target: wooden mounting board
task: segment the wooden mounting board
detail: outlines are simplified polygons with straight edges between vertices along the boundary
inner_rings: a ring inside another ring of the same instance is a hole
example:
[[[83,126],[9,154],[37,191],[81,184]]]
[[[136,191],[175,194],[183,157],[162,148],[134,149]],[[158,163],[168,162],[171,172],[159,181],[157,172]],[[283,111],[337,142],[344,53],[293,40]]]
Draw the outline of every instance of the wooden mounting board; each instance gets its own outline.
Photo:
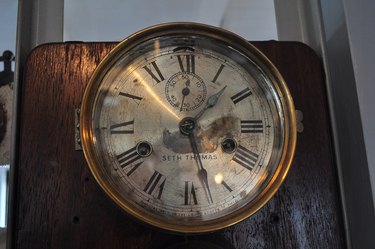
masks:
[[[75,109],[79,108],[84,89],[93,70],[116,43],[63,43],[45,45],[35,49],[28,58],[21,92],[19,143],[17,148],[18,162],[16,166],[14,217],[12,224],[12,245],[18,249],[94,249],[98,248],[123,249],[163,248],[169,243],[187,238],[154,230],[129,218],[113,204],[96,183],[87,166],[82,151],[76,151],[74,142],[75,122]],[[202,239],[223,238],[238,249],[253,248],[321,248],[340,249],[345,247],[344,233],[335,165],[334,164],[324,78],[321,62],[311,49],[301,43],[268,41],[253,43],[274,63],[286,80],[295,102],[296,109],[302,110],[304,131],[298,135],[295,158],[287,179],[275,196],[257,213],[240,224],[213,234],[195,238]]]

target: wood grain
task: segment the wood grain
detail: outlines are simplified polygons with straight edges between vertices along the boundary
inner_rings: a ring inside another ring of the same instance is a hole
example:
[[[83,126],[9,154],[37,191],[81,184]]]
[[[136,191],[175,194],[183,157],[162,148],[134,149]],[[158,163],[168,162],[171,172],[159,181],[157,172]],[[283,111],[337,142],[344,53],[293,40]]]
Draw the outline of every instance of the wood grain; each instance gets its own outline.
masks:
[[[98,186],[87,167],[82,151],[74,151],[74,109],[79,108],[84,89],[91,74],[100,61],[116,44],[112,43],[70,43],[68,44],[52,44],[39,47],[32,52],[28,59],[22,86],[18,154],[20,162],[17,166],[15,216],[13,223],[13,246],[18,249],[78,249],[95,248],[123,249],[164,248],[168,244],[189,239],[185,236],[172,235],[151,229],[127,216],[114,205]],[[284,77],[294,98],[296,108],[303,112],[304,132],[298,135],[296,156],[288,177],[274,198],[256,214],[238,225],[210,235],[193,237],[200,239],[220,238],[229,242],[237,249],[258,248],[345,248],[337,179],[332,153],[332,148],[323,73],[320,61],[310,48],[298,43],[269,41],[253,43],[277,66]]]

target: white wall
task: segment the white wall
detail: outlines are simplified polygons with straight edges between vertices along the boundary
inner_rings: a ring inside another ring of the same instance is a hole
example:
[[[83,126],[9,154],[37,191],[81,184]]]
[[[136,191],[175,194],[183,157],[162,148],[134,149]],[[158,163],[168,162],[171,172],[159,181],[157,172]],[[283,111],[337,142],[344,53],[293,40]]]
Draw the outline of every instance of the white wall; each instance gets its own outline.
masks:
[[[95,41],[117,41],[122,39],[136,31],[149,26],[164,22],[179,21],[187,21],[200,22],[226,28],[239,34],[248,39],[255,40],[262,40],[277,39],[276,21],[273,0],[190,0],[186,1],[182,0],[139,0],[135,1],[129,0],[82,0],[78,1],[74,0],[65,0],[64,5],[64,40]]]
[[[0,3],[0,50],[1,54],[4,50],[10,50],[13,52],[15,51],[16,43],[16,31],[17,9],[17,1],[15,0],[1,0]]]

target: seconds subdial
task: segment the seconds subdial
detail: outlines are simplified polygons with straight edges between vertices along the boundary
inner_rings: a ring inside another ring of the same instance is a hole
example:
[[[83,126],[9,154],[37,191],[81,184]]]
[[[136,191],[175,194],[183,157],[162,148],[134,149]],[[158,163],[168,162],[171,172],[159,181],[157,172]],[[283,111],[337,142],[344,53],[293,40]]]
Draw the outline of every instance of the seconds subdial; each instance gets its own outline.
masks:
[[[165,91],[166,97],[169,103],[174,107],[180,111],[190,111],[194,110],[200,106],[205,100],[207,93],[206,86],[202,79],[197,75],[193,73],[189,72],[180,72],[171,76],[167,82],[165,87]]]

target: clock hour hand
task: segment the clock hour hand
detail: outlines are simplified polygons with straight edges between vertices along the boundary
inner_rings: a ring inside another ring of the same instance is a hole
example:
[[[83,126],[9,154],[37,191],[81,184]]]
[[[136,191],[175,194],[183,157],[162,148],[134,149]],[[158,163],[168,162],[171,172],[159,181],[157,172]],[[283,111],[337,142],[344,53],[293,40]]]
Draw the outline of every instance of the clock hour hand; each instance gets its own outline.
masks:
[[[227,86],[224,86],[220,91],[214,94],[209,97],[205,106],[194,118],[196,120],[198,120],[203,114],[207,109],[212,107],[215,106],[219,99],[222,94]]]
[[[198,165],[198,177],[205,187],[206,195],[207,193],[209,203],[213,203],[212,195],[211,194],[209,185],[208,180],[208,175],[207,171],[203,166],[203,164],[201,160],[197,145],[194,134],[193,132],[189,134],[189,138],[195,159]]]

